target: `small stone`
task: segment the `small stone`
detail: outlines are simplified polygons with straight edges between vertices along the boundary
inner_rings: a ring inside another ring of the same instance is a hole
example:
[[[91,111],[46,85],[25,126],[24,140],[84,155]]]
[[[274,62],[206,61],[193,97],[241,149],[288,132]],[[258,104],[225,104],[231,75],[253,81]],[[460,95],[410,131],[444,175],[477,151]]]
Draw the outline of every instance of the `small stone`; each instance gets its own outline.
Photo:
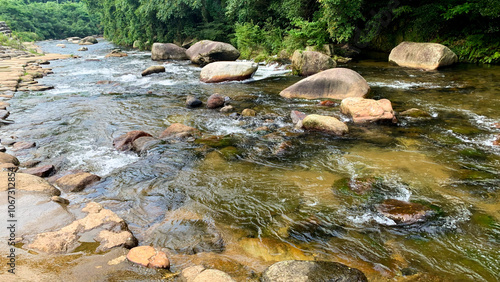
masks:
[[[234,111],[234,107],[230,105],[229,105],[222,107],[220,110],[221,113],[228,113]]]
[[[392,121],[394,118],[394,112],[392,108],[391,102],[387,99],[374,100],[372,99],[366,99],[359,97],[354,97],[348,98],[342,100],[340,107],[342,113],[348,115],[352,118],[354,123],[364,123],[377,121],[382,120],[388,120]]]
[[[36,143],[34,142],[30,142],[23,141],[19,142],[16,142],[13,146],[12,151],[17,151],[31,148],[36,147]]]
[[[77,50],[78,51],[88,51],[88,48],[86,47],[82,47]]]
[[[39,160],[28,160],[28,161],[21,163],[21,166],[26,168],[30,168],[34,167],[42,162]]]
[[[219,94],[215,93],[217,94],[213,94],[208,98],[207,103],[207,108],[212,109],[213,109],[225,106],[224,105],[225,100],[223,96]]]
[[[195,97],[189,95],[186,99],[186,106],[190,108],[194,108],[202,106],[202,104],[203,104],[201,100]]]
[[[256,111],[252,109],[244,109],[242,112],[242,116],[253,117],[257,116],[256,115]]]
[[[307,130],[319,131],[335,135],[342,135],[348,133],[348,128],[346,124],[340,121],[334,117],[317,115],[313,114],[314,115],[309,115],[305,117],[302,121],[303,128]]]
[[[16,143],[16,141],[12,139],[5,139],[7,140],[2,140],[1,143],[3,145],[8,146],[12,145]]]
[[[55,202],[65,205],[69,205],[70,201],[66,199],[59,196],[52,196],[51,199],[54,203]]]
[[[187,126],[183,124],[177,123],[173,123],[175,124],[172,124],[165,130],[161,133],[160,138],[166,138],[170,137],[177,138],[190,137],[198,134],[198,130],[192,127]]]
[[[140,246],[131,249],[127,255],[127,259],[132,262],[146,267],[155,268],[160,268],[169,269],[170,263],[165,253],[161,251],[159,251],[154,248],[150,246]]]
[[[333,107],[337,105],[338,104],[333,101],[329,100],[323,100],[325,101],[321,101],[319,104],[320,106]]]
[[[47,177],[54,173],[55,171],[55,167],[52,165],[46,165],[44,166],[27,169],[22,171],[24,173],[33,175],[41,177]]]
[[[417,203],[412,203],[398,200],[394,199],[387,199],[381,204],[377,206],[377,210],[382,214],[387,217],[393,220],[399,224],[409,224],[424,221],[426,217],[430,216],[433,212],[429,208],[421,204]]]
[[[410,109],[400,113],[400,116],[402,116],[414,118],[429,118],[433,117],[427,112],[416,108],[412,108]]]
[[[148,137],[152,137],[152,135],[143,131],[135,130],[137,131],[132,131],[128,132],[125,134],[121,135],[113,140],[113,145],[117,150],[124,151],[132,150],[133,148],[133,142],[138,138],[147,136]]]

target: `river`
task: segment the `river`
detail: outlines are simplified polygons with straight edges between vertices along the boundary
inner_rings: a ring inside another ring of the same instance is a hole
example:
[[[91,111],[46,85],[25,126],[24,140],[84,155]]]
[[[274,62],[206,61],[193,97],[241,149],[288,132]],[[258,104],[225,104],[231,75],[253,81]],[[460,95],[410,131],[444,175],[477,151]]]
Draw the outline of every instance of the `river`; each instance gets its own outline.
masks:
[[[45,52],[80,55],[80,58],[52,61],[49,66],[55,73],[38,80],[43,84],[56,86],[53,90],[42,92],[18,92],[10,102],[11,119],[16,123],[0,127],[1,136],[14,136],[18,139],[36,141],[38,148],[18,156],[21,162],[36,158],[44,164],[57,164],[58,170],[86,170],[104,178],[98,185],[77,193],[63,194],[72,204],[69,209],[77,209],[89,201],[99,202],[122,217],[141,244],[170,248],[174,272],[205,252],[212,252],[205,262],[224,260],[227,272],[234,277],[244,277],[254,271],[259,273],[274,261],[289,259],[312,259],[337,261],[362,270],[370,280],[400,279],[416,277],[423,281],[447,279],[473,281],[498,281],[500,273],[500,147],[493,144],[500,132],[500,67],[463,64],[437,71],[412,70],[370,60],[341,65],[359,72],[371,86],[370,98],[390,100],[396,113],[415,107],[427,111],[433,117],[424,119],[400,118],[397,124],[355,125],[339,113],[339,107],[318,106],[319,100],[286,99],[279,96],[281,90],[300,80],[282,67],[261,65],[252,80],[208,85],[199,81],[200,68],[185,61],[163,63],[167,72],[143,77],[139,74],[149,66],[160,64],[151,60],[148,52],[126,50],[127,58],[104,58],[116,46],[102,39],[98,44],[88,46],[89,52],[76,51],[80,46],[62,41],[38,42]],[[177,122],[197,128],[206,136],[225,136],[223,142],[208,145],[186,141],[161,143],[142,155],[113,149],[113,139],[129,131],[142,130],[157,136],[169,125]],[[289,116],[291,110],[335,116],[348,123],[350,132],[345,137],[337,137],[295,130]],[[434,209],[436,215],[422,223],[401,225],[380,214],[376,208],[385,198],[421,203]],[[235,119],[226,114],[204,108],[190,109],[185,107],[186,95],[194,95],[205,101],[213,92],[228,96],[237,112],[249,107],[257,111],[257,117]],[[344,186],[347,180],[376,179],[369,192],[357,193]],[[59,43],[66,43],[67,48],[55,47]],[[268,130],[254,131],[266,125]]]

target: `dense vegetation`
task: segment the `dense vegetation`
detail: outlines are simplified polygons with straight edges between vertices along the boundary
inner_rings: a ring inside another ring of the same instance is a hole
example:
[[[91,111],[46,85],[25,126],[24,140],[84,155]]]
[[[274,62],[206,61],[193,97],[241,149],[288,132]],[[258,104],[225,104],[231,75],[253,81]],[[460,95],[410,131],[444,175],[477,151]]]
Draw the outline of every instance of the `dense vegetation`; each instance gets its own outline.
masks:
[[[85,36],[100,33],[98,16],[89,14],[86,5],[82,2],[78,0],[0,0],[0,21],[5,21],[18,37],[25,41],[41,40],[46,39],[59,39],[74,36]]]

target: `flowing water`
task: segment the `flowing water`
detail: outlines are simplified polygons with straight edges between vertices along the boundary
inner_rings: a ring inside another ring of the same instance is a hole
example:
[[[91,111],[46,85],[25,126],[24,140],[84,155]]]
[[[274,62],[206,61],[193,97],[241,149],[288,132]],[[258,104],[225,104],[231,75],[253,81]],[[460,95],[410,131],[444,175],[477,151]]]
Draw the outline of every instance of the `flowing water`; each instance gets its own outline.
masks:
[[[348,123],[351,132],[342,138],[295,130],[289,116],[291,110],[335,116],[344,121],[349,119],[340,115],[338,106],[326,107],[318,105],[319,100],[290,100],[279,97],[279,91],[300,80],[280,66],[261,66],[252,80],[208,85],[198,81],[200,68],[186,62],[165,62],[166,72],[145,77],[139,76],[143,69],[160,63],[150,61],[150,53],[130,50],[124,58],[104,58],[115,46],[105,41],[89,46],[89,52],[78,52],[79,45],[68,44],[66,49],[55,47],[60,41],[39,42],[45,52],[75,54],[82,58],[52,61],[50,66],[55,73],[40,80],[41,84],[54,85],[55,89],[43,92],[19,93],[11,100],[11,117],[16,124],[0,127],[1,135],[36,141],[38,148],[18,157],[22,160],[39,159],[44,164],[56,164],[60,171],[77,169],[90,171],[103,177],[102,183],[82,192],[62,195],[77,204],[96,200],[123,217],[140,243],[171,248],[178,269],[190,260],[188,255],[208,251],[238,262],[244,269],[259,272],[274,261],[289,259],[318,259],[338,261],[360,269],[371,279],[391,279],[405,276],[439,280],[498,281],[500,274],[500,146],[493,145],[500,131],[500,66],[462,65],[430,72],[392,66],[385,62],[364,61],[343,66],[359,72],[371,86],[370,98],[391,100],[396,112],[417,108],[430,112],[432,119],[400,118],[398,123],[358,126]],[[157,137],[169,125],[177,122],[195,127],[203,133],[205,140],[164,142],[139,155],[115,150],[111,140],[131,130],[143,130]],[[422,223],[401,225],[377,212],[376,206],[387,198],[421,203],[434,209],[437,215]],[[232,118],[215,110],[185,108],[186,95],[194,95],[205,101],[213,92],[228,96],[238,113],[248,107],[257,111],[257,117]],[[376,184],[366,192],[357,193],[341,183],[364,179],[376,179]],[[242,269],[226,267],[226,271],[236,275]],[[186,225],[186,218],[198,220]],[[264,125],[268,129],[254,130]]]

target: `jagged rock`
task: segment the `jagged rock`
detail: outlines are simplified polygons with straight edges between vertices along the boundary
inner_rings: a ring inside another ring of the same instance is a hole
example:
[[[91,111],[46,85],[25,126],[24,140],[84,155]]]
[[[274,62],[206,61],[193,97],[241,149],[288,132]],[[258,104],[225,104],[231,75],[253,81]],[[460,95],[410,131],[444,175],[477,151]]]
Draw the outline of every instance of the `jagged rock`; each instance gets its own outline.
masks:
[[[293,124],[296,124],[303,121],[303,120],[307,115],[304,113],[296,110],[292,110],[290,114],[290,116],[292,120]]]
[[[348,115],[352,118],[354,123],[364,123],[377,121],[382,120],[394,120],[394,112],[390,101],[386,99],[376,100],[370,99],[366,99],[359,97],[354,97],[352,98],[347,98],[342,100],[340,107],[342,113]]]
[[[313,51],[304,51],[296,50],[292,57],[292,72],[296,75],[307,76],[315,74],[324,70],[330,69],[336,67],[336,62],[326,55],[319,52]]]
[[[165,72],[165,67],[163,66],[157,65],[159,66],[153,66],[149,67],[142,72],[141,75],[144,76],[145,76],[156,73]]]
[[[226,43],[213,41],[209,40],[203,40],[196,43],[187,50],[186,54],[193,63],[203,66],[210,63],[217,61],[235,61],[240,55],[239,51],[235,47],[230,44]]]
[[[207,83],[214,83],[226,81],[236,81],[243,80],[251,78],[258,68],[258,66],[256,63],[248,62],[214,62],[210,63],[203,67],[200,74],[200,81]]]
[[[186,54],[186,49],[183,48],[176,45],[172,43],[155,43],[152,45],[151,54],[151,59],[154,60],[166,60],[170,59],[175,60],[187,60],[188,56]]]
[[[335,99],[339,100],[350,97],[364,97],[370,92],[370,87],[364,78],[356,72],[352,70],[344,68],[335,68],[326,70],[308,77],[292,85],[280,92],[280,96],[287,98],[294,98],[317,99],[322,98]]]
[[[447,66],[458,62],[458,58],[456,54],[447,47],[441,44],[434,43],[403,42],[391,50],[388,61],[404,67],[416,68],[430,70],[434,70],[440,67]]]

